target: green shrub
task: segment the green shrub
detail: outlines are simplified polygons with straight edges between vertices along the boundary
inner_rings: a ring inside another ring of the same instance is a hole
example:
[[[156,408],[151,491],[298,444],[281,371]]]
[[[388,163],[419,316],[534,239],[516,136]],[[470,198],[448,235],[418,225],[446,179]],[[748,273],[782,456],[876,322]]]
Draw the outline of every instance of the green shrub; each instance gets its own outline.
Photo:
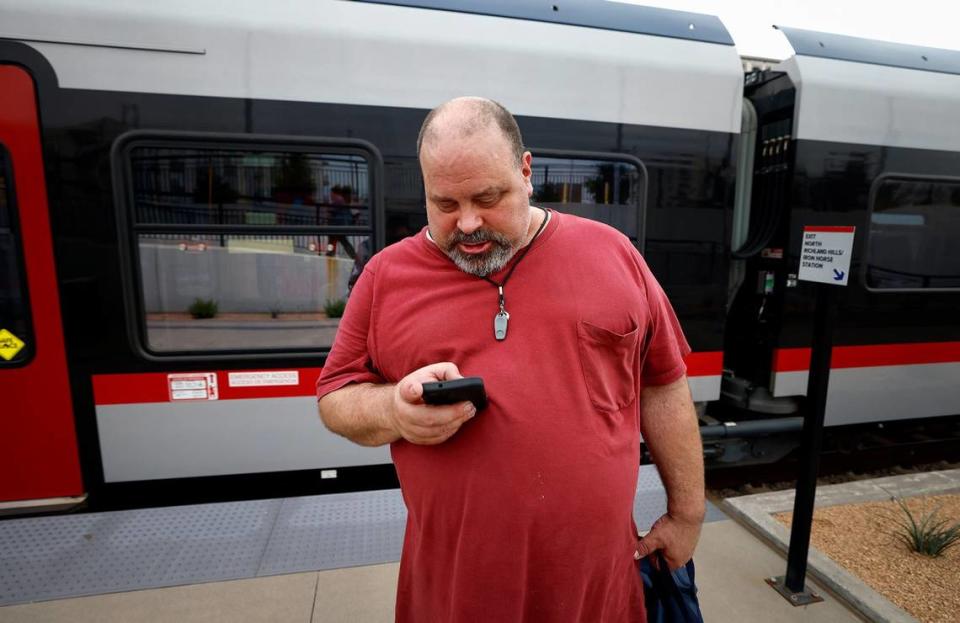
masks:
[[[196,298],[193,303],[189,306],[188,311],[192,317],[196,319],[211,318],[215,317],[218,312],[218,305],[216,301],[212,299],[204,299]]]
[[[335,300],[327,300],[324,306],[324,312],[328,318],[342,318],[346,304],[346,299],[337,299]]]
[[[950,519],[938,519],[937,515],[942,505],[918,518],[911,511],[902,498],[893,495],[891,499],[897,503],[901,512],[894,520],[897,526],[894,536],[905,544],[911,550],[930,557],[939,557],[951,547],[960,542],[960,521],[950,526]]]

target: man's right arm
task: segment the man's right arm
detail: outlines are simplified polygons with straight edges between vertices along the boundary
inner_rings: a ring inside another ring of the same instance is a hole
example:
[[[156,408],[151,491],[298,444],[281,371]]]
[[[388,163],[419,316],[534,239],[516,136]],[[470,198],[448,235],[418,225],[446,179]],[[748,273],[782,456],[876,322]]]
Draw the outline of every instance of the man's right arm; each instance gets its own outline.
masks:
[[[364,446],[378,446],[393,442],[400,438],[399,434],[390,424],[390,419],[387,414],[393,400],[394,386],[365,383],[346,386],[321,398],[318,404],[321,419],[329,430]]]
[[[441,443],[457,432],[462,424],[477,412],[470,402],[439,406],[425,405],[422,400],[422,383],[463,378],[453,363],[445,362],[429,365],[412,372],[395,385],[380,385],[368,383],[347,385],[322,397],[318,404],[321,419],[329,430],[364,446],[380,446],[403,438],[412,443],[427,445]]]

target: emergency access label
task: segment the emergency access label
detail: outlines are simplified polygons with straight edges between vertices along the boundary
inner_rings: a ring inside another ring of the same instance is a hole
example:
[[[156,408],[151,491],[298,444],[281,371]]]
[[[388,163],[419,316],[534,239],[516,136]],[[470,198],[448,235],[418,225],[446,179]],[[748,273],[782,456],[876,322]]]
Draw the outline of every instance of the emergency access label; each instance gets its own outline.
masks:
[[[798,276],[800,280],[847,286],[855,230],[854,226],[806,226],[803,231],[800,265]]]
[[[193,400],[218,400],[217,377],[216,373],[177,373],[168,375],[169,396],[171,401]]]
[[[276,386],[296,386],[300,384],[299,371],[295,370],[278,370],[276,371],[266,371],[228,372],[228,383],[230,387]]]
[[[0,329],[0,357],[7,361],[12,360],[24,347],[25,343],[12,333],[5,329]]]

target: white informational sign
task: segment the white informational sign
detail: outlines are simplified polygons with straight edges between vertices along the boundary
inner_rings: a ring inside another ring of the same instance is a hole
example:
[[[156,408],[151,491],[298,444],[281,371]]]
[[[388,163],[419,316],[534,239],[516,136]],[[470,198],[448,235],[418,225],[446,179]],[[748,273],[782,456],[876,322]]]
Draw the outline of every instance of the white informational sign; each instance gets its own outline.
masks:
[[[171,401],[190,400],[218,400],[217,373],[177,373],[168,375],[169,396]]]
[[[798,279],[803,280],[844,286],[848,283],[850,260],[852,252],[855,230],[854,226],[804,226]]]
[[[300,383],[298,370],[276,370],[274,371],[228,372],[228,383],[230,387],[271,386],[296,386]]]

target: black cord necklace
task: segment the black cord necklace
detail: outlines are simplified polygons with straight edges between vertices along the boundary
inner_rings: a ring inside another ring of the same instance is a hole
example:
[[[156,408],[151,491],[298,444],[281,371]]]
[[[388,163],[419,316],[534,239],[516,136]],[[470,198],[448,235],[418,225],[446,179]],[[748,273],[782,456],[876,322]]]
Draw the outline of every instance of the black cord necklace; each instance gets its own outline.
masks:
[[[498,283],[486,276],[481,277],[485,280],[498,288],[499,296],[499,310],[494,319],[494,335],[496,340],[501,341],[506,338],[508,322],[510,315],[505,308],[504,287],[518,265],[529,251],[533,244],[544,228],[549,218],[549,212],[543,208],[539,208],[544,210],[545,215],[529,244],[525,247],[504,278],[502,282]]]

